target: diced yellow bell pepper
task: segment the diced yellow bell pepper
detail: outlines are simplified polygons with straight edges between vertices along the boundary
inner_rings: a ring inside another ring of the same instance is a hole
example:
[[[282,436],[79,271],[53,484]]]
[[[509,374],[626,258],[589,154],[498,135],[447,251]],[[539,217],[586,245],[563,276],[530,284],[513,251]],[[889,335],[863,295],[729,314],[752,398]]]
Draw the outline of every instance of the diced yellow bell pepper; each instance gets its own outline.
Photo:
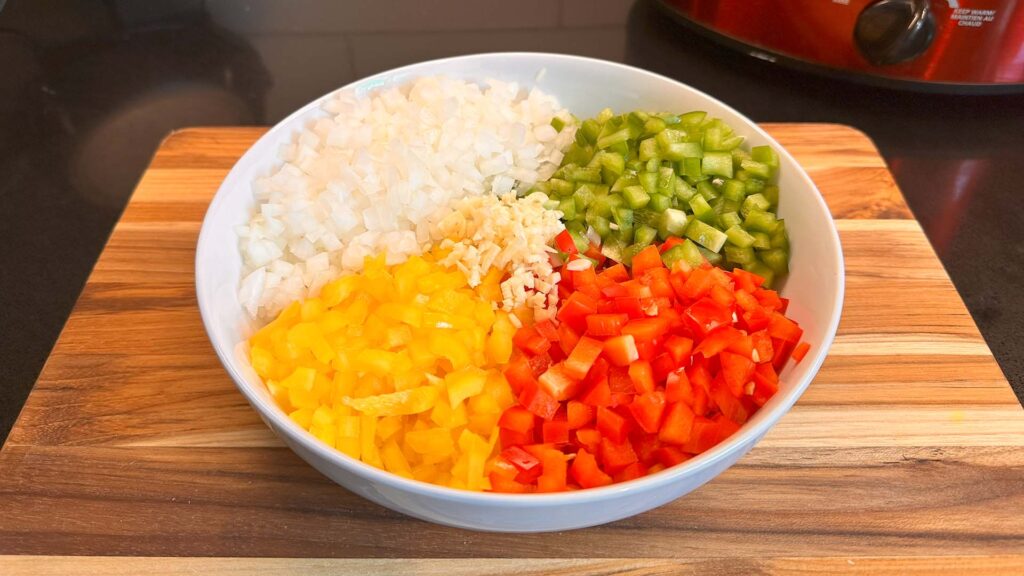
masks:
[[[452,370],[458,370],[470,364],[471,357],[465,345],[457,335],[448,330],[435,330],[432,338],[429,342],[429,348],[432,353],[448,360]]]
[[[498,437],[497,418],[516,401],[499,367],[509,360],[515,329],[505,311],[497,311],[493,301],[500,300],[501,270],[489,271],[480,287],[469,288],[464,273],[438,264],[446,251],[440,249],[389,267],[382,255],[365,260],[363,272],[347,275],[325,285],[319,296],[291,304],[273,321],[250,338],[249,358],[277,403],[297,424],[346,455],[403,476],[465,489],[487,489],[486,464],[493,455]]]
[[[303,408],[300,408],[288,414],[290,419],[291,419],[304,429],[308,429],[311,425],[314,412],[315,412],[315,408],[311,407],[307,407]]]
[[[360,419],[360,451],[362,460],[367,463],[378,467],[382,467],[382,463],[376,441],[376,431],[377,417],[370,415],[363,415]]]
[[[281,385],[291,390],[299,390],[312,391],[317,374],[315,370],[305,367],[298,367],[287,377],[280,382]]]
[[[477,292],[487,301],[500,304],[503,300],[503,296],[501,292],[500,285],[503,275],[503,271],[498,268],[491,268],[481,281],[481,283],[477,288]]]
[[[447,390],[450,405],[454,407],[460,405],[464,399],[480,394],[483,390],[487,379],[487,373],[483,370],[474,366],[468,366],[459,370],[450,373],[445,376],[444,381]]]
[[[449,429],[443,428],[434,428],[425,430],[414,430],[406,432],[405,437],[405,442],[409,445],[411,449],[420,454],[439,456],[447,456],[453,453],[455,446]]]
[[[413,414],[432,409],[438,397],[438,387],[428,385],[408,390],[360,398],[346,397],[343,401],[354,409],[364,414],[376,416],[387,416]]]
[[[415,328],[419,328],[423,323],[423,311],[419,308],[413,305],[400,302],[386,302],[377,307],[376,312],[377,317],[399,323],[403,323]]]
[[[309,322],[317,320],[323,313],[325,309],[322,301],[318,298],[309,298],[302,302],[300,317],[303,322]]]
[[[356,275],[347,275],[339,278],[327,284],[321,289],[320,298],[325,306],[332,307],[339,305],[344,301],[357,289],[359,282],[359,277]]]
[[[381,450],[381,456],[385,469],[393,473],[403,477],[409,478],[413,477],[411,468],[406,458],[398,444],[393,439],[386,442]]]
[[[510,359],[513,349],[513,343],[512,339],[515,333],[516,329],[509,318],[508,313],[503,311],[497,311],[491,332],[488,337],[486,347],[489,360],[493,363],[499,365],[506,364]]]
[[[402,416],[387,416],[379,419],[377,425],[377,437],[382,441],[387,441],[397,432],[403,427]]]
[[[380,376],[387,376],[393,373],[412,369],[412,364],[407,355],[385,350],[369,349],[361,352],[351,359],[352,368],[359,372],[366,372]]]
[[[253,345],[250,351],[250,357],[253,368],[261,378],[273,378],[272,373],[274,372],[277,363],[271,351],[265,348]]]
[[[344,437],[338,436],[336,439],[336,449],[354,459],[360,459],[361,454],[360,452],[361,442],[359,437]]]

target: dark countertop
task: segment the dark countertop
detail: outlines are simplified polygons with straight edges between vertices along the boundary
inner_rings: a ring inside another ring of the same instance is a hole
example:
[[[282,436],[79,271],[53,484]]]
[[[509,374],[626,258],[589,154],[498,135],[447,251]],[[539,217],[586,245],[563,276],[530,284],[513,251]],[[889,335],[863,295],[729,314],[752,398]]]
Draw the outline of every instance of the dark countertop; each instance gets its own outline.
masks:
[[[1019,398],[1024,398],[1024,295],[1024,209],[1018,199],[1024,177],[1024,96],[943,96],[891,91],[842,82],[788,70],[722,47],[675,24],[647,1],[613,0],[458,0],[441,5],[421,2],[221,0],[13,0],[0,2],[0,244],[0,380],[0,442],[12,425],[111,230],[160,139],[172,129],[196,125],[273,124],[295,108],[354,79],[400,65],[433,58],[478,52],[523,50],[572,53],[623,62],[670,76],[716,96],[758,121],[836,122],[856,126],[874,139]]]

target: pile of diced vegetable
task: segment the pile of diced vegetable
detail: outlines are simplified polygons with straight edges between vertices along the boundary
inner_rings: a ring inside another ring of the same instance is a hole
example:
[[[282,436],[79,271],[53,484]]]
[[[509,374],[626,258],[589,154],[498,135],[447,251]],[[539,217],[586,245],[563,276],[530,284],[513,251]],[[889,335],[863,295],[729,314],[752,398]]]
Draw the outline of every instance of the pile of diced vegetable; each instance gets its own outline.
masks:
[[[471,87],[457,86],[490,107],[519,107],[471,134],[460,146],[479,156],[470,167],[445,166],[445,173],[488,180],[460,185],[478,192],[448,194],[437,208],[401,225],[427,241],[421,246],[403,244],[400,257],[388,252],[384,235],[363,243],[363,262],[353,266],[351,249],[342,242],[311,240],[297,216],[344,201],[353,191],[335,182],[289,189],[298,212],[264,206],[253,221],[266,248],[300,246],[247,276],[241,292],[253,311],[282,310],[248,341],[251,362],[280,408],[318,440],[355,459],[407,478],[463,489],[521,493],[585,489],[638,478],[685,461],[727,439],[778,391],[780,373],[791,358],[799,363],[808,350],[799,326],[785,315],[789,302],[770,287],[788,270],[789,244],[784,222],[777,217],[779,156],[767,145],[742,149],[743,137],[703,112],[602,114],[581,122],[536,92],[519,101],[512,92],[478,96]],[[395,109],[408,116],[458,118],[460,111],[427,91],[443,80],[384,95],[365,106],[374,113]],[[307,158],[309,167],[342,153],[330,146],[354,146],[353,139],[335,133]],[[337,211],[318,217],[315,237],[339,238]],[[240,232],[250,254],[257,249],[252,226]],[[364,140],[389,136],[351,123]],[[267,292],[266,275],[291,288]],[[307,294],[282,307],[281,298],[298,290]],[[360,186],[373,211],[372,181]],[[375,216],[360,237],[387,223]],[[429,174],[406,184],[424,186]],[[328,282],[325,273],[344,270]],[[364,104],[345,100],[354,111]],[[369,113],[366,122],[384,125]]]
[[[777,153],[769,146],[755,146],[748,152],[739,147],[745,139],[720,120],[709,118],[705,112],[690,112],[682,115],[635,112],[616,116],[608,108],[596,117],[582,122],[562,164],[551,179],[536,186],[551,196],[551,205],[561,211],[567,228],[581,248],[589,244],[586,231],[593,230],[599,238],[603,255],[628,264],[633,256],[651,243],[678,236],[691,240],[694,246],[679,254],[694,265],[699,261],[698,252],[712,264],[739,267],[762,276],[769,284],[788,270],[788,240],[784,222],[776,217],[780,189],[772,182],[779,165]]]

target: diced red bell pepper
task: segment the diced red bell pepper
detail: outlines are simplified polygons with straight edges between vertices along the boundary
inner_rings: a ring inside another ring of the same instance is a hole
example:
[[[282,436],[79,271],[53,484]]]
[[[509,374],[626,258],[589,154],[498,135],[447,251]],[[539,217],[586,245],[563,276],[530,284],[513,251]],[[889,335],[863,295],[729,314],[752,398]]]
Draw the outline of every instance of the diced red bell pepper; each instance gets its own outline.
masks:
[[[648,470],[646,466],[640,462],[634,462],[623,469],[613,476],[613,480],[617,483],[624,482],[646,476],[648,474]]]
[[[554,449],[547,449],[540,458],[543,470],[542,474],[537,479],[537,490],[540,492],[553,492],[564,491],[566,488],[567,472],[568,466],[564,455],[561,451]]]
[[[660,245],[660,252],[663,253],[676,246],[684,243],[686,241],[684,239],[676,236],[670,236]]]
[[[577,430],[576,431],[576,437],[579,444],[585,447],[593,453],[596,453],[601,439],[601,433],[597,430],[593,428],[582,428]]]
[[[572,352],[580,337],[572,327],[568,323],[562,322],[557,326],[558,338],[558,345],[566,356]]]
[[[612,478],[598,467],[597,460],[591,453],[586,450],[581,449],[577,453],[570,468],[570,473],[577,484],[584,488],[591,488],[609,485],[612,483]]]
[[[739,395],[734,395],[720,375],[712,383],[710,394],[711,397],[722,413],[731,420],[739,424],[745,423],[748,419],[748,415],[738,398]]]
[[[577,429],[585,427],[594,419],[596,412],[595,408],[578,400],[571,400],[567,402],[567,422],[570,429]]]
[[[488,470],[489,474],[494,474],[501,477],[509,479],[514,479],[519,473],[521,471],[502,455],[501,457],[493,459]]]
[[[631,320],[645,317],[645,312],[641,303],[641,299],[633,296],[623,296],[621,297],[615,297],[612,303],[612,310],[617,313],[622,313],[627,315]]]
[[[732,271],[733,278],[738,288],[744,290],[748,293],[752,293],[764,283],[764,279],[758,275],[744,270],[740,268],[737,268]]]
[[[569,426],[567,420],[563,420],[556,418],[549,421],[545,421],[542,425],[542,439],[544,443],[561,444],[565,444],[569,442]]]
[[[489,475],[490,484],[492,492],[503,493],[528,493],[532,491],[532,488],[526,484],[518,482],[514,479],[504,477],[492,471]]]
[[[638,253],[633,256],[631,263],[632,272],[634,277],[640,276],[647,270],[655,268],[664,268],[664,264],[661,258],[660,253],[657,247],[653,245],[649,245]]]
[[[643,281],[650,287],[652,295],[656,298],[674,298],[675,294],[669,279],[670,273],[667,269],[662,267],[650,269],[646,271],[643,277]]]
[[[575,396],[580,386],[580,379],[569,373],[568,361],[565,363],[557,363],[552,365],[537,379],[541,389],[556,400],[561,401],[567,400]]]
[[[651,363],[644,360],[638,360],[629,365],[628,371],[628,375],[636,394],[642,394],[654,391],[655,385]]]
[[[639,355],[633,335],[620,335],[608,339],[604,343],[603,352],[605,357],[613,364],[619,366],[628,366],[630,363],[639,359]]]
[[[711,274],[711,268],[700,267],[691,271],[682,287],[681,293],[677,292],[678,296],[686,301],[691,301],[699,299],[708,293],[716,281]]]
[[[664,467],[668,468],[684,462],[690,458],[690,456],[677,447],[669,446],[663,446],[656,451],[656,455],[657,459]]]
[[[503,371],[503,373],[514,394],[519,394],[525,388],[529,386],[537,386],[537,382],[528,359],[523,356],[518,356],[513,358]]]
[[[625,406],[631,403],[634,399],[634,395],[632,391],[629,393],[619,393],[613,392],[611,396],[609,407]]]
[[[621,328],[621,333],[632,335],[636,341],[650,341],[664,336],[669,331],[669,326],[666,319],[659,317],[647,317],[643,318],[630,320]]]
[[[707,358],[714,356],[725,350],[737,340],[743,336],[741,332],[729,325],[725,325],[712,330],[697,346],[692,353],[695,355],[699,354]]]
[[[697,386],[693,387],[694,397],[692,406],[693,412],[697,415],[706,415],[709,413],[711,406],[711,402],[708,390],[702,387]]]
[[[613,442],[608,438],[603,438],[600,443],[599,454],[603,470],[609,473],[614,474],[629,465],[637,462],[638,458],[631,445],[627,440],[620,443]]]
[[[672,444],[683,445],[689,441],[695,417],[693,410],[683,402],[677,402],[668,405],[661,427],[658,433],[658,437],[660,441]]]
[[[532,431],[535,426],[535,415],[520,405],[510,407],[503,412],[498,422],[499,427],[517,432],[524,433]]]
[[[638,341],[634,340],[637,350],[639,360],[648,361],[648,362],[654,359],[660,352],[660,348],[656,340],[644,340]]]
[[[634,450],[641,462],[648,466],[655,462],[654,452],[663,445],[656,434],[641,434],[633,440]]]
[[[794,343],[798,342],[804,331],[793,321],[779,313],[775,312],[771,314],[768,328],[768,332],[771,337]]]
[[[629,429],[628,422],[624,417],[613,410],[602,406],[597,408],[597,415],[596,422],[597,430],[601,433],[603,437],[611,439],[613,442],[620,443],[625,441]]]
[[[550,420],[558,410],[559,404],[557,400],[542,389],[537,383],[533,385],[525,386],[520,394],[518,399],[521,405],[534,414],[546,420]]]
[[[601,287],[601,295],[607,299],[613,299],[633,297],[629,289],[621,284],[615,283],[606,284]]]
[[[693,340],[682,336],[672,335],[664,341],[663,346],[673,358],[677,365],[685,365],[689,363],[689,359],[693,350]]]
[[[686,452],[696,454],[702,453],[713,447],[730,436],[739,429],[739,425],[725,417],[719,417],[713,420],[702,417],[694,418],[690,440],[681,447]]]
[[[753,376],[753,380],[755,385],[754,392],[752,399],[757,405],[761,406],[769,400],[778,390],[778,376],[770,362],[757,364]]]
[[[582,336],[567,358],[564,363],[564,371],[570,377],[576,380],[580,380],[584,379],[603,350],[603,342],[594,338],[587,336]],[[558,398],[561,400],[567,399],[565,398]]]
[[[730,343],[727,349],[729,351],[743,356],[749,358],[752,356],[753,346],[753,342],[751,338],[747,333],[740,331],[740,335]]]
[[[669,353],[662,353],[653,359],[651,363],[652,367],[652,376],[657,384],[665,382],[669,374],[675,370],[677,365]]]
[[[730,394],[737,398],[741,396],[746,385],[751,379],[753,375],[755,367],[755,363],[748,357],[727,351],[723,351],[719,356],[721,364],[721,374]]]
[[[527,432],[519,432],[503,428],[499,428],[499,439],[502,446],[506,447],[527,445],[534,443],[534,433],[532,429]]]
[[[627,289],[627,295],[636,297],[642,299],[653,298],[653,294],[649,286],[636,279],[622,282],[621,286]]]
[[[578,253],[578,248],[573,238],[568,230],[563,230],[555,236],[555,245],[560,252],[571,255]]]
[[[716,302],[723,306],[731,308],[736,302],[736,298],[733,292],[727,288],[717,284],[710,289],[709,296]]]
[[[543,354],[549,349],[551,344],[549,340],[543,336],[532,326],[523,326],[517,330],[513,338],[513,343],[520,349],[532,355],[538,355]]]
[[[598,299],[582,292],[574,292],[563,300],[555,317],[561,322],[566,323],[577,333],[582,333],[586,331],[587,327],[586,320],[588,316],[597,312],[598,304]]]
[[[753,295],[764,308],[773,311],[778,311],[782,306],[782,302],[777,292],[773,290],[761,289],[753,291]]]
[[[628,270],[623,264],[618,263],[603,270],[598,276],[617,282],[629,281],[630,277]]]
[[[578,397],[581,402],[590,406],[598,407],[611,405],[611,392],[607,376],[606,374],[598,378],[589,379],[589,384]]]
[[[553,363],[551,356],[547,352],[539,355],[529,357],[528,360],[533,376],[536,378],[543,374]]]
[[[610,390],[613,395],[618,394],[631,394],[635,393],[633,383],[629,375],[627,368],[616,366],[612,366],[608,372],[608,377]]]
[[[806,355],[810,348],[810,344],[804,341],[798,344],[793,350],[791,356],[795,363],[800,363]]]
[[[736,304],[740,309],[746,312],[752,311],[761,307],[760,303],[746,290],[741,289],[734,292]]]
[[[609,337],[619,335],[624,325],[629,321],[629,317],[625,314],[591,314],[586,318],[587,332],[588,335],[600,337]]]
[[[772,342],[774,354],[773,355],[772,364],[776,371],[780,373],[791,356],[792,352],[798,341],[789,341],[773,337]]]
[[[762,330],[750,334],[751,338],[753,349],[757,357],[755,358],[753,352],[751,356],[756,363],[766,363],[772,360],[774,353],[772,345],[771,338],[766,331]]]
[[[712,377],[709,369],[707,360],[701,356],[694,356],[692,364],[685,368],[685,372],[691,384],[695,388],[700,388],[705,391],[709,390]]]
[[[572,275],[572,283],[575,290],[579,291],[583,291],[596,297],[600,295],[596,272],[592,266],[588,266],[581,270],[567,271],[563,271],[562,274],[569,273]]]
[[[670,330],[681,336],[688,336],[692,333],[686,329],[686,325],[681,312],[683,308],[676,306],[658,310],[658,316],[665,320]]]
[[[559,340],[557,328],[549,319],[545,319],[533,324],[536,331],[551,342],[555,342]]]
[[[709,298],[705,297],[697,301],[691,305],[685,310],[684,315],[690,319],[698,330],[701,335],[705,335],[716,328],[731,324],[732,320],[732,310],[720,304]]]
[[[751,333],[763,330],[769,326],[771,318],[768,312],[763,308],[759,306],[752,310],[743,313],[741,317],[746,328]]]
[[[651,434],[657,433],[661,426],[661,421],[666,405],[666,397],[664,392],[657,390],[638,395],[628,407],[634,419],[643,431]]]
[[[537,457],[518,446],[515,446],[505,449],[501,452],[501,456],[515,467],[519,471],[528,471],[540,465],[540,461]]]
[[[607,259],[601,251],[601,247],[598,244],[591,242],[584,254],[584,255],[598,263],[596,264],[599,266],[605,263]]]
[[[665,398],[667,402],[683,402],[690,406],[694,404],[694,391],[684,370],[680,368],[669,374],[666,380],[665,391]]]

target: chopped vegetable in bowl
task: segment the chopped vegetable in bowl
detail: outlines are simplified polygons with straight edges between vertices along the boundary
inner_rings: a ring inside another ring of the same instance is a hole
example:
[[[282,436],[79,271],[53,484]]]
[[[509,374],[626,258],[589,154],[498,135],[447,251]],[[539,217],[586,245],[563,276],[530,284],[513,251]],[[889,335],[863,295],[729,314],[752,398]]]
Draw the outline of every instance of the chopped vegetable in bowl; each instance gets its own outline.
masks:
[[[254,318],[274,318],[249,340],[249,360],[279,407],[321,442],[348,456],[403,477],[460,489],[518,493],[587,489],[638,478],[683,462],[727,439],[778,391],[778,374],[790,358],[799,361],[807,351],[800,326],[785,316],[789,302],[769,287],[788,271],[789,243],[784,221],[776,216],[780,192],[774,181],[780,160],[768,145],[742,150],[743,137],[704,112],[601,114],[580,123],[548,96],[494,81],[484,90],[470,83],[434,77],[360,99],[343,93],[327,107],[333,119],[317,121],[285,154],[286,165],[255,185],[258,209],[238,233],[248,269],[239,294]]]

